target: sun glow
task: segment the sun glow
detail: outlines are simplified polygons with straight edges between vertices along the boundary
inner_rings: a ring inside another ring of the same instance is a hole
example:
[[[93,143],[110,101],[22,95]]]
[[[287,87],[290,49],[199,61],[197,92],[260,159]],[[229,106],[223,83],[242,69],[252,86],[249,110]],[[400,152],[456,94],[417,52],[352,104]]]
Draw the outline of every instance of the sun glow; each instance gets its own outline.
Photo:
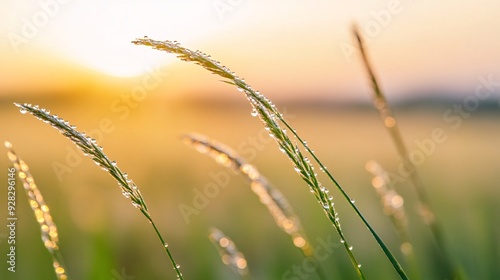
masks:
[[[183,42],[190,42],[198,40],[204,35],[211,32],[218,20],[214,14],[204,13],[202,9],[196,10],[189,9],[193,4],[178,2],[163,3],[156,1],[139,2],[135,1],[95,1],[71,2],[64,4],[53,1],[50,7],[42,5],[23,11],[26,20],[14,24],[20,32],[31,32],[22,43],[35,43],[55,52],[61,57],[106,74],[119,77],[130,77],[135,76],[174,60],[173,57],[131,44],[132,40],[146,36],[162,39],[177,40]],[[186,17],[188,13],[196,16],[200,20],[195,24]],[[165,16],[167,11],[179,11],[175,13],[168,13],[168,17]]]

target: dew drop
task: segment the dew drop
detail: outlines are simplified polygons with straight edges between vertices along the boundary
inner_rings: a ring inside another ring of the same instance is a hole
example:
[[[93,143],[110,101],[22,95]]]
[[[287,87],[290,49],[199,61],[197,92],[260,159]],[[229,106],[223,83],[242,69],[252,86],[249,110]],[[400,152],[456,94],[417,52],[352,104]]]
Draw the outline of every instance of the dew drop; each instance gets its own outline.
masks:
[[[349,249],[351,252],[353,250],[353,246],[349,246],[348,250]]]
[[[28,111],[24,108],[21,108],[20,111],[21,114],[26,114],[27,112]]]
[[[254,108],[251,112],[251,116],[255,117],[258,116],[258,111]]]
[[[179,263],[178,265],[177,263],[175,267],[177,268],[175,269],[177,269],[181,268],[180,267]]]
[[[344,241],[346,240],[342,239],[339,241],[343,244],[346,242]]]
[[[112,161],[111,164],[112,166],[116,167],[117,165],[116,161]]]
[[[349,201],[353,204],[356,202],[354,201],[356,200],[352,199]]]
[[[168,243],[164,243],[164,247],[167,248],[168,248],[169,244],[168,246]]]
[[[130,198],[130,193],[126,191],[123,191],[122,193],[126,198]]]
[[[358,264],[357,267],[360,268],[361,268],[361,264]]]
[[[141,208],[140,204],[136,203],[137,202],[132,202],[132,205],[136,208]]]
[[[323,208],[325,209],[329,209],[330,207],[329,203],[323,203]]]

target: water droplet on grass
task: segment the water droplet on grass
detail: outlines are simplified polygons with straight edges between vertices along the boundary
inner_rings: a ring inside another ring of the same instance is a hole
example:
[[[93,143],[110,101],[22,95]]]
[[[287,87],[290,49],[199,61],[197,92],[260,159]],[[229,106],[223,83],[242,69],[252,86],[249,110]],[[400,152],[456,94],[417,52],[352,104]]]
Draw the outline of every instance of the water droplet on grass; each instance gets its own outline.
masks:
[[[28,111],[24,108],[21,108],[20,111],[21,114],[26,114],[27,112]]]
[[[130,197],[130,193],[126,191],[123,191],[122,193],[128,200]]]

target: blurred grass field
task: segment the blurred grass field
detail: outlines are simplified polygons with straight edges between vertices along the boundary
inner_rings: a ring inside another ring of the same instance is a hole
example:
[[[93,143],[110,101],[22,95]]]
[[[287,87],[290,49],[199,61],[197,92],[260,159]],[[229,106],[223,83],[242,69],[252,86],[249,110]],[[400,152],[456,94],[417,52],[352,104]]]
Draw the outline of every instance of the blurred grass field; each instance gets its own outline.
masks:
[[[219,100],[183,100],[154,95],[128,109],[128,114],[110,108],[117,96],[88,95],[69,98],[6,98],[0,103],[1,140],[10,140],[19,155],[28,163],[59,228],[61,250],[71,279],[174,279],[175,274],[147,222],[122,195],[115,182],[51,127],[27,115],[21,115],[12,102],[28,102],[45,107],[85,131],[93,133],[106,152],[139,186],[186,279],[237,279],[237,275],[223,265],[215,249],[207,238],[210,226],[216,226],[229,235],[247,258],[252,279],[279,279],[296,265],[301,266],[304,260],[299,251],[291,245],[287,236],[276,227],[272,218],[242,177],[234,175],[183,144],[179,136],[185,133],[199,132],[232,146],[256,166],[290,201],[303,223],[304,228],[314,245],[330,238],[340,245],[337,235],[308,189],[266,133],[258,119],[251,116],[249,104]],[[443,128],[447,137],[418,169],[445,233],[449,249],[469,279],[495,279],[500,273],[500,225],[497,220],[500,209],[500,172],[500,133],[499,110],[479,108],[455,130],[442,116],[452,103],[439,106],[394,107],[405,140],[411,150],[417,149],[414,141],[429,138],[434,128]],[[399,159],[375,109],[368,105],[338,105],[276,102],[277,106],[328,167],[391,249],[401,258],[397,237],[370,184],[371,177],[364,167],[368,160],[375,159],[390,171],[396,173]],[[17,272],[6,271],[6,228],[0,231],[0,279],[55,279],[50,257],[40,241],[39,229],[19,182],[17,187]],[[334,196],[342,225],[369,279],[398,279],[396,274],[373,239],[332,186],[328,186]],[[429,231],[416,216],[414,193],[407,181],[396,186],[404,196],[422,279],[443,279],[444,271],[436,260]],[[203,192],[205,186],[221,176],[229,180],[198,214],[192,214],[187,224],[179,209],[180,204],[192,205],[197,190]],[[340,247],[320,264],[332,279],[356,279],[345,252]],[[0,181],[6,187],[8,159],[4,156],[1,162]],[[6,208],[6,188],[1,187],[0,207]],[[67,166],[64,173],[54,171],[54,163]],[[96,131],[104,120],[106,125],[99,135]],[[314,274],[309,275],[305,279],[316,279]],[[3,209],[1,220],[7,221]]]

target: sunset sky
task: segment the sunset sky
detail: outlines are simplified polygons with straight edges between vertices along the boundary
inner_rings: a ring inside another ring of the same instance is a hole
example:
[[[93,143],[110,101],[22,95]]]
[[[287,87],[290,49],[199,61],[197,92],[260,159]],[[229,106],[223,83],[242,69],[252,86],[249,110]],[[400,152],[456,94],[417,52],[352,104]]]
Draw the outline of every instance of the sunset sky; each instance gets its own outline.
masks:
[[[129,43],[135,38],[146,36],[159,40],[176,40],[186,47],[203,50],[247,80],[250,84],[272,98],[300,98],[323,97],[334,100],[366,98],[369,87],[350,33],[351,24],[357,23],[368,42],[369,53],[388,96],[401,97],[422,93],[447,93],[466,94],[472,92],[478,83],[478,77],[492,75],[493,80],[500,80],[500,2],[492,0],[472,1],[415,1],[403,0],[367,1],[251,1],[239,0],[177,1],[134,1],[60,0],[22,1],[5,0],[0,2],[0,95],[57,92],[76,93],[81,85],[95,79],[109,86],[144,75],[150,69],[161,67],[170,74],[165,86],[186,94],[202,94],[228,88],[211,75],[197,70],[195,66],[186,66],[170,55]]]

